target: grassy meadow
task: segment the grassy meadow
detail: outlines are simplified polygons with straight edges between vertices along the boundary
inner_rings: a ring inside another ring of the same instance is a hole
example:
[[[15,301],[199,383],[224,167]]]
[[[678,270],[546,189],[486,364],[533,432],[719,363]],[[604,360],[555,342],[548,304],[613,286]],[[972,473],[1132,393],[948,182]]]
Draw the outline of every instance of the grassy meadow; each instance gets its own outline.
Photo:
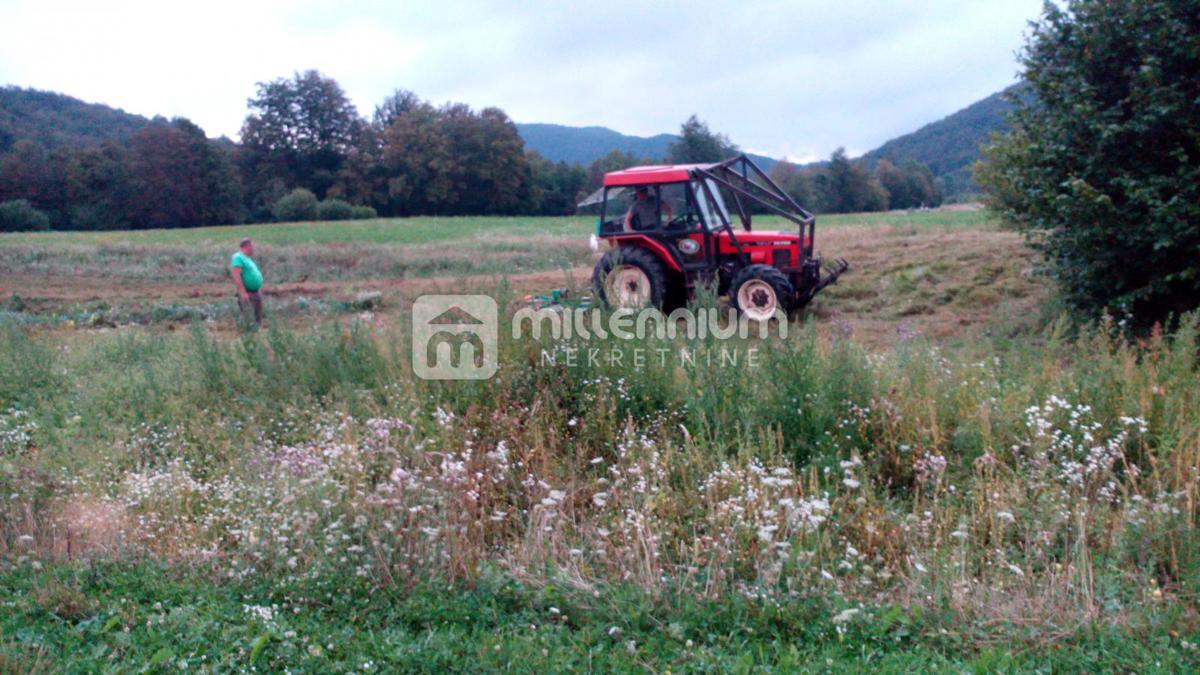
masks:
[[[509,310],[527,293],[572,284],[582,293],[592,260],[589,219],[426,219],[218,228],[183,231],[0,236],[0,456],[0,672],[225,671],[359,672],[532,671],[774,672],[881,671],[1195,671],[1199,666],[1200,387],[1196,316],[1138,339],[1125,334],[1119,316],[1080,326],[1058,318],[1054,295],[1019,238],[975,211],[820,218],[818,249],[851,260],[851,271],[780,335],[729,339],[648,337],[615,347],[583,339],[515,338],[502,318],[499,373],[485,382],[430,382],[413,374],[408,310],[423,291],[488,292]],[[270,326],[253,334],[236,332],[222,265],[245,233],[262,241]],[[362,290],[380,290],[383,302],[365,309],[352,300]]]

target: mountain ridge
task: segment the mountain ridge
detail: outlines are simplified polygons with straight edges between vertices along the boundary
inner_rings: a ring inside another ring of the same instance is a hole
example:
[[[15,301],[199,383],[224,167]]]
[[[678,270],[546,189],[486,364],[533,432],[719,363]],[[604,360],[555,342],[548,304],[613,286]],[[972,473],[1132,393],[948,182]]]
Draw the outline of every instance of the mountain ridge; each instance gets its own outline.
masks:
[[[623,134],[610,128],[597,125],[579,127],[550,123],[514,123],[528,150],[535,151],[552,161],[585,166],[615,149],[642,159],[659,160],[667,155],[669,146],[680,139],[678,135],[667,133],[646,137]],[[762,155],[747,153],[766,170],[779,161]]]
[[[971,167],[981,154],[979,148],[993,133],[1007,131],[1006,115],[1014,108],[1010,95],[1020,98],[1030,96],[1026,86],[1018,83],[910,132],[892,139],[860,156],[873,166],[884,158],[897,164],[913,161],[928,165],[948,199],[962,198],[980,191],[971,176]],[[17,140],[30,140],[48,149],[68,145],[96,145],[106,140],[122,140],[154,120],[102,104],[86,102],[64,94],[6,85],[0,88],[0,153],[6,152]],[[676,134],[664,133],[646,137],[627,135],[599,125],[578,127],[549,123],[514,123],[526,147],[549,160],[585,166],[616,149],[642,159],[659,160],[667,155],[670,144],[678,139]],[[755,154],[749,155],[768,171],[778,160]]]
[[[152,123],[151,119],[100,103],[90,103],[65,94],[4,84],[0,89],[0,153],[4,152],[14,143],[20,140],[29,140],[49,149],[70,145],[97,145],[106,140],[121,140]]]
[[[929,123],[912,132],[894,138],[863,154],[861,158],[873,165],[884,158],[896,164],[913,161],[925,164],[936,177],[944,195],[948,198],[959,198],[980,192],[971,175],[972,166],[981,156],[980,145],[988,141],[992,134],[1006,132],[1009,127],[1007,116],[1014,108],[1011,98],[1026,100],[1032,95],[1027,85],[1020,82],[979,100],[938,120]]]

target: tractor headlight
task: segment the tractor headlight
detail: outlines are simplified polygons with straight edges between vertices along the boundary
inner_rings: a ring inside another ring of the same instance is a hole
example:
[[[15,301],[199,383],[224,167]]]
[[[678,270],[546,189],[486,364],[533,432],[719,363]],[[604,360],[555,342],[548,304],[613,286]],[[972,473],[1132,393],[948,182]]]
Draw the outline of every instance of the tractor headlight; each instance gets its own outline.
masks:
[[[677,246],[682,253],[686,255],[695,255],[700,249],[700,245],[695,239],[686,238],[678,241]]]

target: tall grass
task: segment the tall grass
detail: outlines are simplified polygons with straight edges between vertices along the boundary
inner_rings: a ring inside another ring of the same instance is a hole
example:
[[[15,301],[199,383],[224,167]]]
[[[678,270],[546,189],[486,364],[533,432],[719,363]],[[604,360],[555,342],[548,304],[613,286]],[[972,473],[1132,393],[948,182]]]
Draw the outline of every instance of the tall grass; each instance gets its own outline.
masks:
[[[1094,622],[1121,624],[1146,611],[1194,612],[1200,561],[1196,530],[1200,477],[1200,381],[1197,377],[1197,318],[1191,315],[1173,332],[1131,342],[1106,322],[1066,335],[1061,326],[1022,346],[950,353],[915,340],[882,354],[793,325],[790,337],[685,343],[651,338],[620,347],[647,350],[642,366],[613,362],[609,344],[502,339],[500,373],[485,382],[425,382],[411,374],[407,332],[351,323],[298,331],[279,329],[220,340],[198,326],[186,334],[116,333],[80,343],[8,329],[0,346],[1,555],[7,564],[78,557],[151,558],[194,565],[222,576],[333,574],[362,576],[374,585],[405,587],[434,579],[471,581],[495,569],[537,583],[565,583],[587,591],[628,583],[656,593],[667,587],[706,598],[734,592],[776,598],[837,597],[864,616],[887,604],[943,609],[976,629],[975,642],[994,641],[988,625],[1035,623],[1038,639],[1052,639]],[[600,358],[568,358],[568,350],[601,347]],[[722,350],[740,352],[737,368],[722,361]]]

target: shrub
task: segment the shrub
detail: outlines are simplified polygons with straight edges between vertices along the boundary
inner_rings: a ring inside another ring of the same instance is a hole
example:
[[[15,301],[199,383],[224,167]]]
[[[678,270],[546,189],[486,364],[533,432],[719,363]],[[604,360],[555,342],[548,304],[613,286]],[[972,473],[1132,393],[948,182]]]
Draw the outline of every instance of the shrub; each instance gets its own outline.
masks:
[[[317,197],[309,190],[302,188],[296,188],[276,202],[273,208],[273,214],[276,220],[280,222],[311,221],[317,219],[319,210]]]
[[[27,200],[20,199],[7,201],[0,203],[0,232],[37,231],[50,229],[50,222],[48,216],[31,205]]]
[[[353,206],[353,219],[373,219],[378,217],[377,210],[370,206]]]
[[[1035,100],[1017,102],[1012,133],[998,140],[986,153],[989,162],[979,168],[979,181],[991,191],[990,205],[1032,236],[1062,288],[1066,300],[1086,319],[1103,309],[1130,313],[1142,326],[1200,305],[1200,277],[1195,256],[1200,244],[1200,155],[1196,151],[1196,130],[1200,125],[1200,17],[1198,3],[1161,0],[1110,3],[1097,0],[1074,0],[1064,10],[1048,2],[1041,22],[1034,27],[1022,60]]]
[[[332,221],[349,220],[354,217],[354,207],[345,201],[338,199],[326,199],[319,204],[318,211],[318,219],[324,221]]]

